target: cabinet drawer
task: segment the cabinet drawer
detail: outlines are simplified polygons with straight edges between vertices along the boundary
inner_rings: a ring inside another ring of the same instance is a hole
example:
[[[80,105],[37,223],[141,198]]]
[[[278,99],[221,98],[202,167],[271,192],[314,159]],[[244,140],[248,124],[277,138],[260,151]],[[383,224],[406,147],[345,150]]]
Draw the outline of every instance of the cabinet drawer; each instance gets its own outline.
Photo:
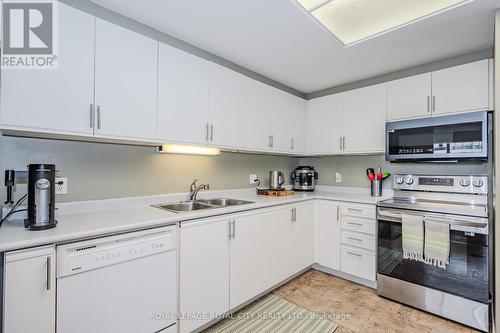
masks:
[[[365,233],[371,235],[375,235],[375,220],[369,219],[358,218],[348,217],[341,217],[341,226],[342,230],[346,230]]]
[[[375,205],[353,204],[341,204],[341,216],[361,217],[375,219],[376,217],[376,209]]]
[[[352,247],[342,246],[341,249],[341,268],[342,272],[358,277],[366,279],[371,281],[375,281],[375,255],[366,251],[350,248]]]
[[[357,233],[342,231],[341,234],[341,243],[344,245],[349,245],[365,249],[371,251],[375,251],[375,238],[372,236],[365,235]]]

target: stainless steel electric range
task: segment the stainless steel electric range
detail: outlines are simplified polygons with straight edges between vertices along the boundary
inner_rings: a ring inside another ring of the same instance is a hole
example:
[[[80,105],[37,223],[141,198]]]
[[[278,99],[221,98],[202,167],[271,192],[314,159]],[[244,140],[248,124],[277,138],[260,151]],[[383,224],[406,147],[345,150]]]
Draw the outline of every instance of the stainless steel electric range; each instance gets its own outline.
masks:
[[[378,294],[484,331],[489,331],[491,294],[490,237],[492,233],[489,218],[491,214],[488,204],[488,176],[440,176],[418,175],[396,175],[393,181],[394,197],[379,203],[377,208],[378,226],[378,249],[377,290]],[[402,214],[420,215],[424,222],[427,217],[437,218],[450,226],[450,241],[449,264],[442,268],[413,260],[403,259],[402,242]]]

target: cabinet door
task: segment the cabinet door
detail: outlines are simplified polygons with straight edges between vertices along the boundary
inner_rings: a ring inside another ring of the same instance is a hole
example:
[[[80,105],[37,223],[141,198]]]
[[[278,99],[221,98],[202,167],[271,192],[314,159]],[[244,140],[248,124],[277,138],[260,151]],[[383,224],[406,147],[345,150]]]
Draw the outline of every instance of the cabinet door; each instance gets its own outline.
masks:
[[[387,116],[389,121],[394,120],[423,117],[430,116],[431,110],[431,73],[426,73],[424,74],[418,75],[393,81],[387,83]]]
[[[489,110],[489,61],[488,59],[432,72],[432,89],[434,101],[433,106],[433,114],[443,114],[470,111]]]
[[[91,105],[94,99],[94,17],[71,7],[58,3],[59,17],[59,27],[58,68],[51,70],[19,70],[9,69],[1,71],[1,103],[0,120],[2,127],[22,129],[31,131],[87,136],[93,135],[93,127],[91,121],[92,112]]]
[[[242,134],[243,125],[242,122],[245,118],[248,111],[248,105],[249,97],[247,94],[248,89],[252,89],[250,84],[251,79],[224,67],[211,63],[210,66],[210,76],[209,109],[210,128],[209,143],[221,147],[240,148],[244,146],[244,138]],[[258,123],[259,119],[255,125],[256,127]]]
[[[341,142],[343,134],[343,94],[335,94],[314,99],[307,101],[307,150],[309,154],[333,154],[341,152]]]
[[[202,59],[159,42],[158,94],[158,137],[160,141],[200,144],[205,144],[208,139],[208,121],[209,63]]]
[[[268,211],[237,216],[234,226],[234,237],[230,243],[230,307],[234,308],[272,287],[284,279],[286,266],[277,264],[277,260],[286,260],[290,253],[286,253],[287,247],[282,241],[285,234],[289,236],[290,212],[290,208],[281,208]]]
[[[55,333],[55,290],[56,286],[55,275],[55,251],[53,246],[31,249],[5,253],[4,294],[3,327],[3,333],[20,333],[24,332]]]
[[[292,264],[292,268],[287,277],[313,264],[314,262],[314,251],[315,243],[314,245],[315,236],[314,232],[315,210],[315,202],[312,201],[295,206],[295,218],[291,225],[291,236],[289,242],[290,245],[288,259]]]
[[[273,88],[277,97],[277,119],[272,123],[275,125],[275,129],[273,130],[275,147],[274,148],[276,151],[295,154],[304,153],[306,146],[306,123],[305,100],[277,89]]]
[[[340,220],[340,204],[336,202],[320,200],[319,204],[317,222],[317,260],[319,264],[336,270],[340,270],[340,259],[341,255],[340,248],[341,233]]]
[[[100,19],[96,19],[95,91],[95,96],[97,108],[97,123],[96,136],[104,137],[150,141],[156,141],[157,115],[157,52],[158,42],[139,34]]]
[[[222,314],[229,311],[229,218],[224,219],[216,218],[181,225],[180,232],[180,308],[180,313],[187,315],[195,313]],[[190,332],[210,321],[212,318],[199,319],[188,318],[180,320],[180,332]]]
[[[386,113],[386,84],[380,84],[350,91],[344,93],[344,126],[345,146],[344,151],[348,153],[359,153],[384,152]]]
[[[278,118],[275,114],[277,112],[273,97],[273,88],[263,83],[256,81],[248,82],[248,87],[246,93],[247,100],[244,105],[240,106],[242,121],[244,139],[244,147],[252,151],[273,151],[272,142],[270,137],[273,133],[273,121]]]

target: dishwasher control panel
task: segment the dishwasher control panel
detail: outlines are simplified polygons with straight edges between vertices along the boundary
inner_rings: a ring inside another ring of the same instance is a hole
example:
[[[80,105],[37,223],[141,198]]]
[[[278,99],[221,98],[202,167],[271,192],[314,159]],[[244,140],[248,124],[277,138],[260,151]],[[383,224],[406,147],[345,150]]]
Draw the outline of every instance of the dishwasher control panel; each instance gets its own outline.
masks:
[[[57,249],[58,271],[58,277],[61,277],[95,269],[160,253],[175,250],[175,230],[167,230],[162,232],[146,233],[134,233],[115,236],[59,246]]]

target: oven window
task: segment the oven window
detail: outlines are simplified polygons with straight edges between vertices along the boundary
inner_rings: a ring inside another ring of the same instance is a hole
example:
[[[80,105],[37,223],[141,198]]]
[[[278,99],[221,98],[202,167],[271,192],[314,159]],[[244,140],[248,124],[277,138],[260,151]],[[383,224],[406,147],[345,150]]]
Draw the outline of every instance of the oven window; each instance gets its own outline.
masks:
[[[416,261],[403,259],[402,246],[402,224],[384,221],[379,221],[378,234],[378,273],[463,297],[485,303],[489,302],[488,267],[488,236],[482,235],[466,236],[464,232],[450,231],[450,262],[445,269],[429,265]]]
[[[389,134],[389,154],[393,155],[416,154],[433,154],[437,155],[442,154],[477,153],[481,153],[483,149],[482,134],[482,122],[460,123],[459,124],[445,125],[424,127],[395,130]]]

